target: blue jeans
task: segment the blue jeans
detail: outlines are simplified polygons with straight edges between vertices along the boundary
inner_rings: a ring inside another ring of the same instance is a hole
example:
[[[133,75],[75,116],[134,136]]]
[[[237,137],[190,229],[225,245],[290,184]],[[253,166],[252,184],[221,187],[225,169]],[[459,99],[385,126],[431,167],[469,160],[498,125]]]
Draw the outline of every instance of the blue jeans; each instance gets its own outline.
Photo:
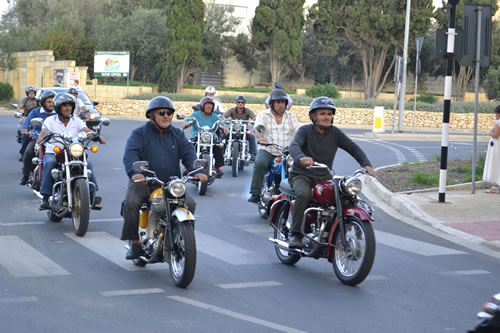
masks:
[[[50,153],[46,153],[43,158],[43,163],[42,180],[40,192],[43,195],[52,195],[52,189],[54,182],[51,174],[51,170],[56,167],[55,155]],[[98,188],[93,168],[91,163],[87,159],[87,166],[92,172],[89,181],[94,183],[96,187],[96,191]],[[93,187],[89,187],[90,193],[93,193]]]

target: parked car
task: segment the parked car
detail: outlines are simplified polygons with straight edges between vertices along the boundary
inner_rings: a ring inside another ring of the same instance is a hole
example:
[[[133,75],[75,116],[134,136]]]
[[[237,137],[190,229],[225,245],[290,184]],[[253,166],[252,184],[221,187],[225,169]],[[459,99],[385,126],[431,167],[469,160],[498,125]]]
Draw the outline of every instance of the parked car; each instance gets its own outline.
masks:
[[[100,103],[97,101],[92,101],[85,91],[84,90],[80,88],[76,88],[78,92],[78,97],[82,100],[85,105],[86,109],[92,112],[93,111],[97,112],[98,111],[94,108]],[[56,94],[63,93],[67,92],[69,88],[67,87],[42,87],[37,90],[36,97],[38,98],[43,91],[46,90],[52,90],[56,92]]]

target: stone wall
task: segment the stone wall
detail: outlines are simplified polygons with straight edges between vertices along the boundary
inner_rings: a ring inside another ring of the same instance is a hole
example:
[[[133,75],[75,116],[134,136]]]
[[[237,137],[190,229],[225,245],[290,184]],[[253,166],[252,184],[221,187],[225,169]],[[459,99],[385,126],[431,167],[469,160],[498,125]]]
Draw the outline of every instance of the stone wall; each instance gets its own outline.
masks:
[[[145,111],[148,101],[115,99],[101,101],[98,108],[103,115],[132,116],[145,116]],[[335,117],[336,124],[373,126],[373,110],[366,109],[338,108]],[[442,113],[426,112],[416,111],[415,127],[438,128],[442,127]],[[474,113],[468,113],[466,114],[451,114],[450,119],[450,128],[457,129],[472,129],[474,122]],[[491,129],[494,121],[494,114],[478,114],[478,129]],[[300,122],[309,123],[308,107],[304,106],[293,106],[292,111]],[[192,112],[191,106],[195,104],[194,102],[173,102],[176,108],[176,112],[189,116]],[[407,110],[404,114],[404,127],[413,127],[413,111]],[[386,130],[392,123],[392,118],[393,110],[384,110],[384,119]],[[248,107],[258,113],[264,110],[263,105],[255,105],[249,104]],[[234,106],[234,104],[222,104],[226,110]],[[395,122],[395,127],[397,124],[397,111]]]

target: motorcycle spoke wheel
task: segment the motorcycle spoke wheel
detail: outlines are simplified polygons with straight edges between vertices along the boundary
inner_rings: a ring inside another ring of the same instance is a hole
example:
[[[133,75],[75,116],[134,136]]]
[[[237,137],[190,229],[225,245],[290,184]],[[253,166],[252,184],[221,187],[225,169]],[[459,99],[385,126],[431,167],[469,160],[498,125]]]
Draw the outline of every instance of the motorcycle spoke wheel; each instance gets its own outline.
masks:
[[[73,191],[73,205],[72,218],[74,230],[76,235],[81,237],[85,235],[88,229],[89,222],[90,206],[90,202],[88,186],[86,180],[81,178],[75,180]]]
[[[291,216],[287,210],[290,208],[286,204],[281,206],[278,214],[277,229],[274,230],[274,238],[281,240],[288,243],[288,238],[289,230],[287,224],[288,219],[291,219]],[[275,244],[275,251],[279,260],[284,264],[293,265],[298,262],[301,258],[299,254],[290,252],[281,248]]]
[[[176,286],[182,288],[186,288],[192,281],[194,277],[196,265],[196,245],[194,231],[192,225],[187,222],[178,222],[173,224],[173,230],[172,251],[170,251],[170,272]]]
[[[345,224],[345,236],[347,244],[347,248],[342,248],[340,228],[335,231],[334,240],[335,247],[333,255],[334,257],[332,261],[334,271],[338,279],[344,284],[354,286],[360,283],[366,278],[370,271],[374,261],[375,253],[375,238],[373,228],[369,222],[360,220],[350,216]]]

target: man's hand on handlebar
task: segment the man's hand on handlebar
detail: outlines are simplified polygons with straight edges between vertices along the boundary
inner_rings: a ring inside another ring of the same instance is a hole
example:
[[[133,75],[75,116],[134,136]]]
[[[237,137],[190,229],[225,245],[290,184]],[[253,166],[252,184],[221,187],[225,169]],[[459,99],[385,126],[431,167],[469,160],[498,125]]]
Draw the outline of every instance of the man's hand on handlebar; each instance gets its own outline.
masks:
[[[303,158],[299,158],[301,159],[299,160],[301,164],[305,167],[309,167],[313,165],[314,164],[314,160],[310,157],[301,157]]]
[[[376,178],[377,177],[375,172],[373,168],[370,166],[364,166],[365,170],[369,173],[368,174]]]
[[[145,178],[143,174],[136,174],[132,176],[132,179],[134,183],[137,183],[146,184],[146,182]]]

